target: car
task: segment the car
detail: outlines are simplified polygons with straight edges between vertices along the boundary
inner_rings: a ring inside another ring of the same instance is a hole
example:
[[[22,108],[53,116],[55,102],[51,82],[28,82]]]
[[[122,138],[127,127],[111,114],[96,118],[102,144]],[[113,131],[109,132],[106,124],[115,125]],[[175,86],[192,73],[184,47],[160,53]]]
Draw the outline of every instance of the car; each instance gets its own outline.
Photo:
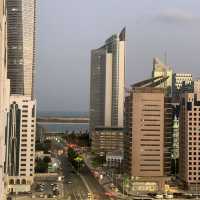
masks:
[[[44,188],[40,188],[39,191],[42,192],[44,191]]]
[[[68,184],[72,184],[72,181],[67,181]]]
[[[40,194],[39,196],[40,198],[44,198],[44,194]]]
[[[173,194],[166,194],[165,197],[167,199],[173,199]]]
[[[162,194],[158,194],[154,197],[157,199],[163,199],[163,195]]]

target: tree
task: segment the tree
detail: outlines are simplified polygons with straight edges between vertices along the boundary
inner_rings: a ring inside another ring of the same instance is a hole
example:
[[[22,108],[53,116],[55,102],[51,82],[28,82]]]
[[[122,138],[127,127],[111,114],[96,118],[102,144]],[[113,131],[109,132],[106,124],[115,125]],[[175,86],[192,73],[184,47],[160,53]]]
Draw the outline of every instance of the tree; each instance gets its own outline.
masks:
[[[42,159],[38,159],[36,163],[35,170],[36,173],[47,173],[48,171],[48,163],[45,163]]]
[[[51,158],[47,156],[46,155],[43,159],[44,162],[46,163],[50,163],[51,162]]]
[[[74,160],[78,155],[76,151],[72,148],[68,148],[68,156],[69,160]]]

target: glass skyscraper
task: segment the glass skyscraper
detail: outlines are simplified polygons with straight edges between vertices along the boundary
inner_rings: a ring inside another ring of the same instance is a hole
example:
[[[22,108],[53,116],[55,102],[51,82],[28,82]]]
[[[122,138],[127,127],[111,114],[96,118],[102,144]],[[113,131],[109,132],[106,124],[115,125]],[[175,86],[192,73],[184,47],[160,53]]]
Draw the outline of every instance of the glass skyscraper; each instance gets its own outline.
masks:
[[[126,32],[125,27],[120,33],[112,35],[111,37],[106,40],[104,45],[97,49],[91,50],[91,64],[90,87],[90,136],[95,135],[95,128],[123,128],[123,120],[124,98],[124,93],[125,71],[125,39]],[[94,139],[93,137],[93,143],[95,143]]]
[[[36,0],[7,0],[7,28],[8,64],[8,78],[10,79],[11,87],[11,94],[33,96],[34,92],[33,85],[35,73],[35,22],[36,22],[35,18],[35,14]]]

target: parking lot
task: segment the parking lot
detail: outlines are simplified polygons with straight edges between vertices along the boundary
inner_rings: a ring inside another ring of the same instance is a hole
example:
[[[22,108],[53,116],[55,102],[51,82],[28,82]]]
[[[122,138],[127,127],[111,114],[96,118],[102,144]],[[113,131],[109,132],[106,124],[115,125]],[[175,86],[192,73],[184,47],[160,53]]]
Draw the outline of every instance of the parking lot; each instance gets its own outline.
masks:
[[[47,198],[59,198],[63,196],[63,182],[47,181],[49,182],[37,182],[35,183],[33,188],[32,195],[34,197]]]

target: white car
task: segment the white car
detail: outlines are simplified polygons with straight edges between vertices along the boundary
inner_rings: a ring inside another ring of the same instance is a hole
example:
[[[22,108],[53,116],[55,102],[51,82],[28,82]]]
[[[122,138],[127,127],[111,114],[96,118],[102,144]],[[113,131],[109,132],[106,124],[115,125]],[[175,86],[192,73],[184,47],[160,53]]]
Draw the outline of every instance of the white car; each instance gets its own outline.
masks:
[[[162,194],[158,194],[154,197],[157,199],[163,199],[163,195]]]
[[[166,194],[165,197],[167,199],[173,199],[173,194]]]
[[[39,196],[40,198],[44,198],[44,194],[40,194]]]

